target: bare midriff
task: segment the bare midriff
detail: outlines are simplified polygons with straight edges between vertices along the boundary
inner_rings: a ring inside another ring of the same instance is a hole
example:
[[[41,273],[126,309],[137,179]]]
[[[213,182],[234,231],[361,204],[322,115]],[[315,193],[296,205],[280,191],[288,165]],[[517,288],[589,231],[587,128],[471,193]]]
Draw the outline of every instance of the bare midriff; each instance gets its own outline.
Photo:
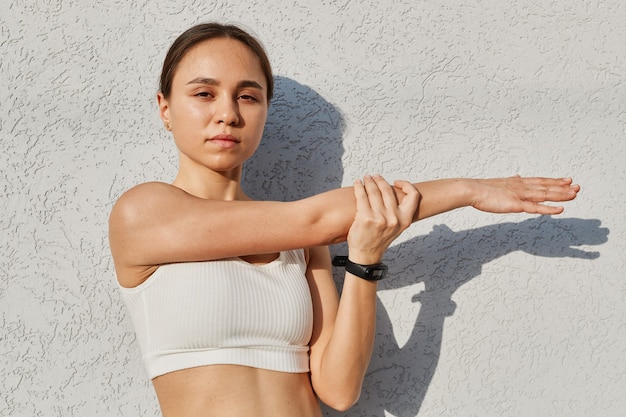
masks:
[[[158,377],[152,380],[160,404],[163,417],[235,417],[264,416],[287,417],[299,416],[304,417],[321,417],[321,410],[317,399],[312,389],[308,373],[287,373],[235,365],[209,365],[172,372]]]

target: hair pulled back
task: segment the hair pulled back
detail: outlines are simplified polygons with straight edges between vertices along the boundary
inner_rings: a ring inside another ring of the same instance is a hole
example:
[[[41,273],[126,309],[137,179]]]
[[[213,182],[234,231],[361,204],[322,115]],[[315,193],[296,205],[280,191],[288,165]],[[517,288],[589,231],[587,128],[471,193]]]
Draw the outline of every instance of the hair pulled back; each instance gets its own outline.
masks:
[[[271,65],[268,57],[261,43],[254,37],[237,26],[215,23],[203,23],[192,27],[181,34],[173,43],[168,51],[164,61],[160,79],[160,91],[165,98],[169,98],[172,86],[173,78],[179,63],[190,50],[199,43],[212,39],[226,38],[238,40],[248,47],[259,59],[262,70],[266,78],[267,86],[267,101],[269,103],[273,95],[274,85]]]

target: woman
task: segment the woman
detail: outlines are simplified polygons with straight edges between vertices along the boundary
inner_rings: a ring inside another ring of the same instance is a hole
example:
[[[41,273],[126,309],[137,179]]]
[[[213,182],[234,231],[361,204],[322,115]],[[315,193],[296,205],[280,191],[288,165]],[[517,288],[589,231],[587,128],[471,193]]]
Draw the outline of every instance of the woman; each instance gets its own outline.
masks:
[[[161,120],[172,134],[180,155],[179,171],[172,184],[146,183],[127,191],[114,206],[110,218],[110,242],[119,284],[135,325],[145,364],[157,394],[163,416],[321,416],[318,399],[338,410],[348,409],[358,398],[371,353],[375,330],[376,280],[386,272],[380,262],[387,247],[411,222],[462,206],[472,206],[482,211],[558,214],[563,208],[542,205],[543,201],[565,201],[574,199],[579,189],[570,179],[519,178],[484,180],[443,180],[413,184],[398,180],[392,187],[380,175],[367,176],[350,186],[289,203],[252,201],[241,189],[242,165],[259,146],[273,90],[273,79],[268,58],[257,40],[237,27],[203,23],[188,30],[173,43],[164,62],[158,101]],[[341,301],[336,293],[327,245],[347,240],[349,250]]]

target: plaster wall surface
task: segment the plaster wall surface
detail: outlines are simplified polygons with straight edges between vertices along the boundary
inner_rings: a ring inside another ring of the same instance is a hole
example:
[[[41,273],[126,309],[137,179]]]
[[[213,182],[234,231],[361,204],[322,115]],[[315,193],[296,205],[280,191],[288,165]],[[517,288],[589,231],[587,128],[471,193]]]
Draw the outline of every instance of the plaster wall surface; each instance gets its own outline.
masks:
[[[486,177],[514,175],[571,176],[584,188],[561,216],[493,215],[466,208],[422,221],[406,231],[386,254],[391,276],[380,285],[377,342],[360,401],[346,414],[324,409],[326,416],[516,416],[619,417],[626,411],[626,281],[624,277],[626,122],[626,7],[621,1],[373,1],[144,1],[13,0],[0,2],[0,375],[0,416],[158,416],[156,399],[142,366],[132,327],[117,289],[107,241],[107,220],[112,204],[124,190],[144,181],[172,181],[178,163],[175,148],[158,117],[155,97],[160,66],[168,46],[181,31],[198,22],[214,20],[240,24],[257,34],[268,50],[276,74],[277,90],[260,151],[247,165],[244,186],[256,198],[290,200],[351,183],[365,173],[383,173],[388,179],[407,178],[415,181],[451,177]]]

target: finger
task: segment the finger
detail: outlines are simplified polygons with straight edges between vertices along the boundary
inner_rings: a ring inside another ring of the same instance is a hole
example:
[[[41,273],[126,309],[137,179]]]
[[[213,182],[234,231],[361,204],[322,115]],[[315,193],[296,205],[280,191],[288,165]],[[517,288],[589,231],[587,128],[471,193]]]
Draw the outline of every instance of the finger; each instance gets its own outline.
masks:
[[[554,202],[563,201],[568,201],[574,199],[577,195],[579,188],[578,186],[568,186],[568,187],[548,185],[544,185],[528,190],[526,194],[526,200],[537,202],[556,201]]]
[[[567,189],[571,187],[577,187],[573,182],[571,178],[558,178],[536,177],[523,177],[515,176],[507,179],[509,181],[515,186],[516,184],[531,188],[554,187],[561,187]]]
[[[519,175],[516,175],[509,178],[513,179],[517,179],[529,182],[539,182],[543,183],[547,182],[562,183],[570,183],[572,182],[572,178],[568,177],[557,177],[559,178],[553,177],[523,177]]]
[[[356,204],[357,212],[360,211],[370,210],[370,206],[368,196],[363,183],[360,179],[355,180],[353,185],[355,198],[356,200]]]
[[[512,189],[517,189],[523,199],[534,202],[557,201],[568,201],[574,199],[580,190],[580,186],[572,183],[572,178],[555,178],[533,177],[526,178],[516,177],[510,177]]]
[[[368,175],[364,177],[364,184],[367,195],[369,202],[369,206],[373,209],[371,210],[380,211],[384,208],[384,204],[382,194],[379,185],[380,180],[372,176]]]
[[[373,178],[377,186],[381,196],[384,207],[388,209],[396,210],[398,206],[398,200],[396,195],[391,185],[380,175],[375,175]]]
[[[405,195],[405,196],[399,206],[400,211],[405,215],[410,216],[410,220],[412,220],[417,210],[418,205],[421,198],[421,195],[415,186],[411,183],[407,181],[399,180],[394,181],[394,186],[402,191]]]
[[[561,214],[565,209],[561,206],[549,206],[541,204],[535,203],[527,202],[522,205],[522,210],[527,213],[531,214],[552,215]]]

